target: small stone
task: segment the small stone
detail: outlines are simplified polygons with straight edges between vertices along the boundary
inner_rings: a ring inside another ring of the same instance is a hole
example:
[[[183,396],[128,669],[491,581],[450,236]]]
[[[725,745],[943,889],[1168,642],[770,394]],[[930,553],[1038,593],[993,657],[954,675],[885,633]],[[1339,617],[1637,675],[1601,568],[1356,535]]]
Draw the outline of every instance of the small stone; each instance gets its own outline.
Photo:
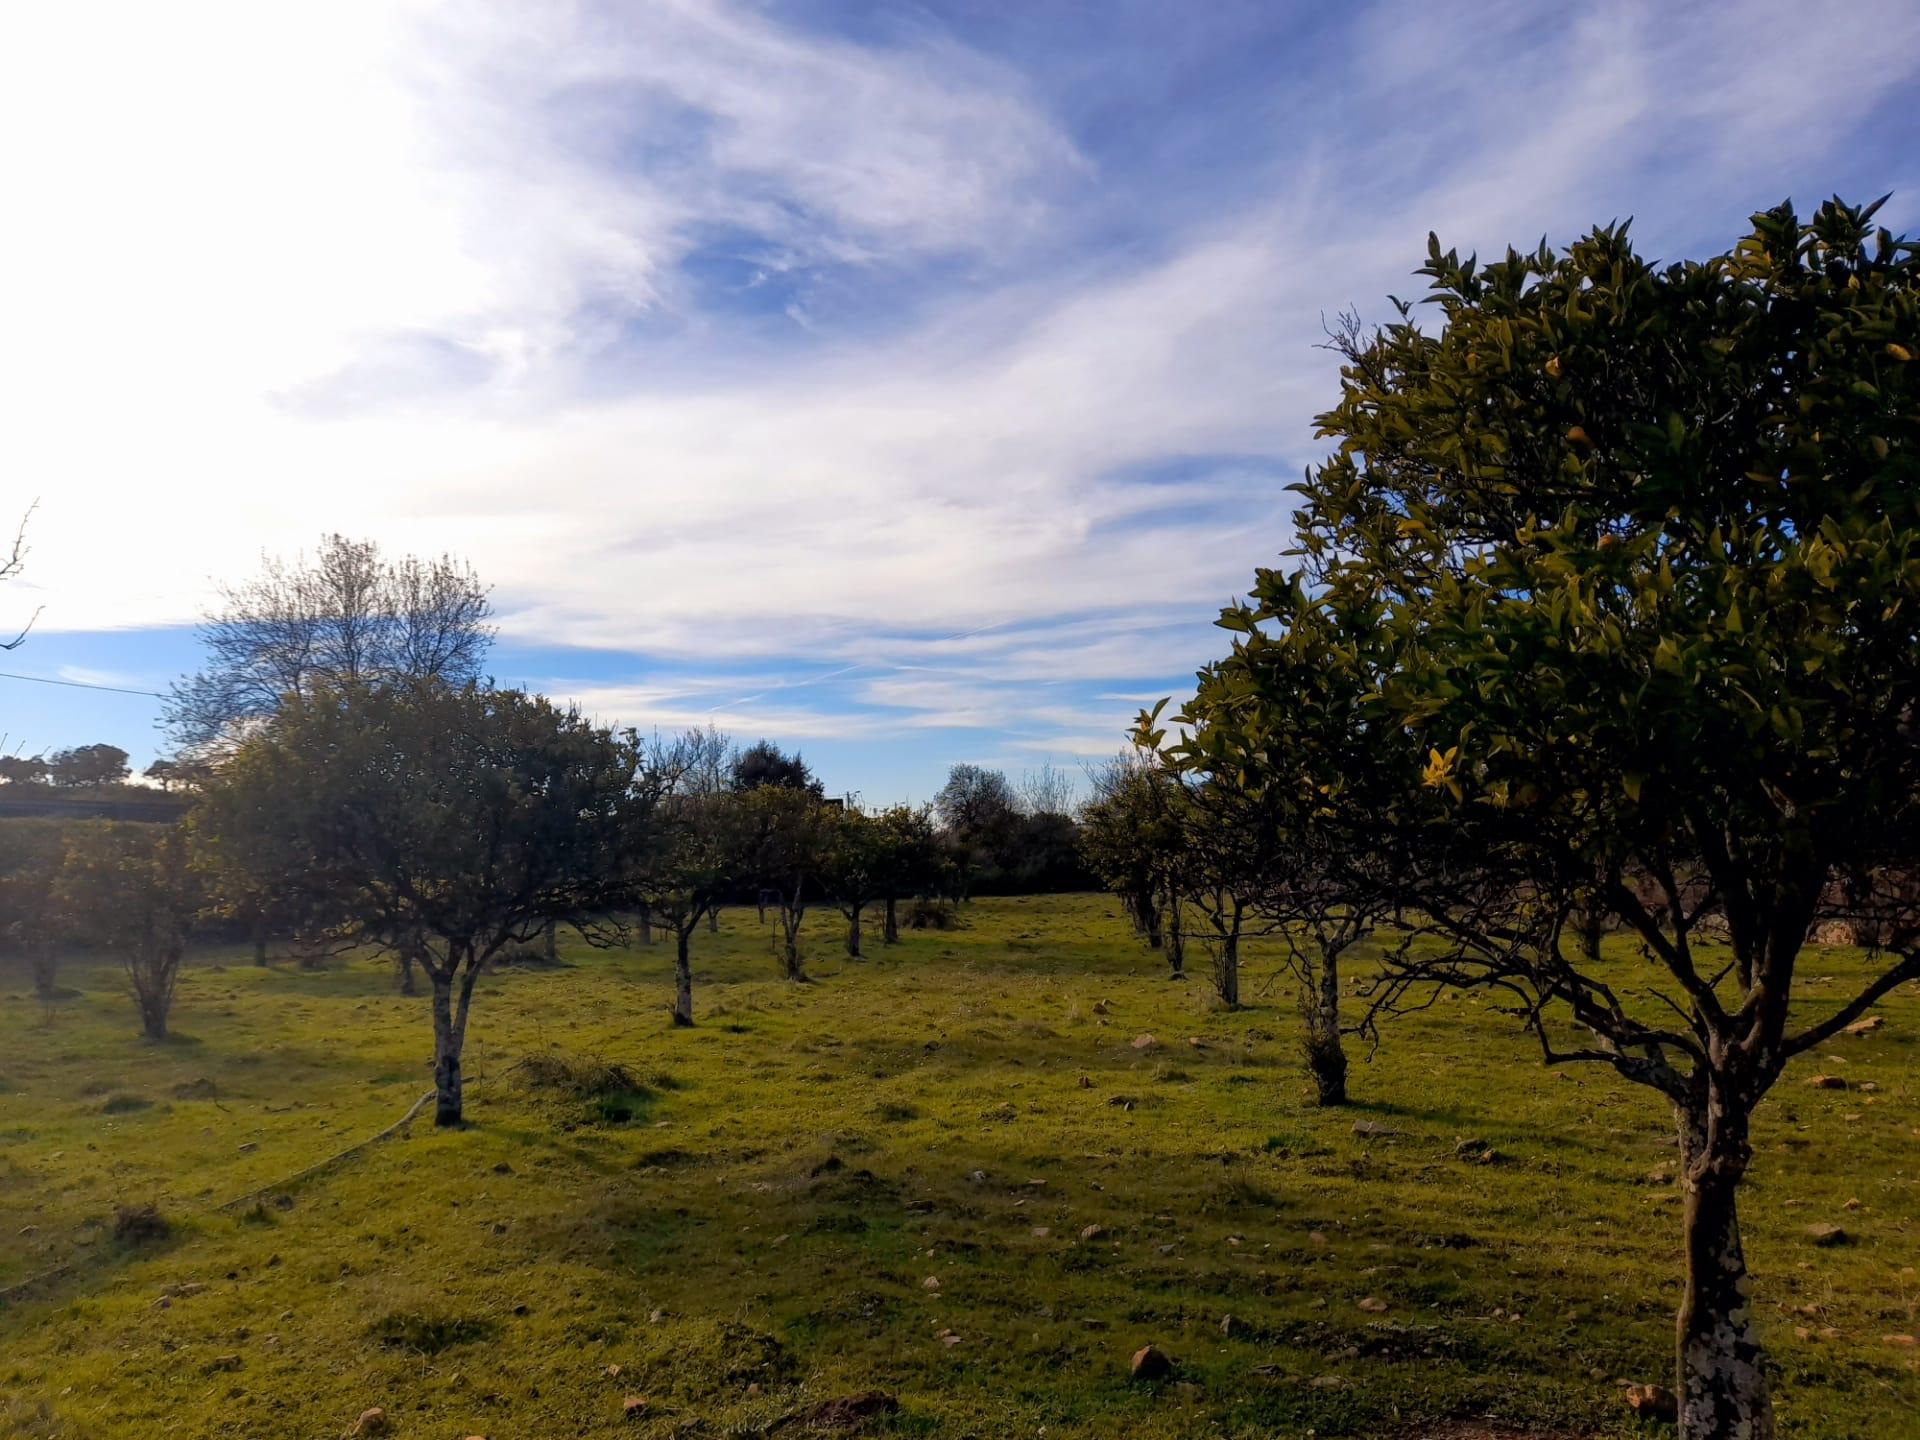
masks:
[[[1098,1015],[1104,1015],[1108,1013],[1108,1004],[1103,1000],[1096,1000],[1091,1007],[1092,1013]]]
[[[1046,1238],[1050,1236],[1050,1227],[1046,1226],[1033,1226],[1031,1229],[1031,1235],[1035,1238]]]
[[[929,1291],[938,1291],[941,1287],[941,1282],[937,1276],[929,1275],[922,1280],[922,1288]]]
[[[1154,1344],[1146,1344],[1139,1349],[1131,1356],[1130,1367],[1131,1378],[1138,1381],[1150,1381],[1163,1378],[1171,1374],[1174,1368],[1172,1360]]]
[[[1094,1086],[1090,1076],[1083,1074],[1078,1079],[1078,1087],[1082,1089],[1090,1089]]]
[[[500,1161],[492,1167],[494,1173],[502,1175],[506,1175],[514,1173],[513,1168],[507,1161]]]
[[[1368,1120],[1355,1121],[1352,1127],[1352,1133],[1356,1136],[1364,1138],[1376,1138],[1390,1135],[1394,1132],[1388,1127],[1380,1122]]]
[[[1882,1016],[1872,1015],[1856,1021],[1844,1027],[1844,1033],[1850,1036],[1862,1036],[1871,1034],[1881,1028],[1884,1022]]]
[[[385,1410],[376,1406],[363,1411],[356,1422],[351,1433],[357,1437],[383,1436],[389,1433],[391,1427]]]
[[[1882,1339],[1884,1343],[1900,1348],[1915,1348],[1920,1342],[1914,1335],[1901,1333],[1883,1335]]]
[[[1321,1389],[1333,1389],[1344,1388],[1347,1383],[1343,1377],[1332,1374],[1323,1374],[1314,1377],[1308,1382],[1310,1388]]]
[[[1845,1202],[1842,1208],[1850,1213],[1861,1209],[1862,1202],[1857,1198],[1851,1198]]]
[[[1311,1243],[1317,1246],[1324,1246],[1328,1244],[1328,1238],[1324,1232],[1319,1230],[1314,1230],[1309,1232],[1308,1237]]]
[[[1655,1384],[1629,1384],[1622,1395],[1628,1408],[1638,1417],[1671,1423],[1677,1419],[1677,1399],[1673,1391],[1664,1386]]]
[[[663,1309],[655,1308],[649,1313],[649,1322],[655,1324],[661,1323],[666,1317],[666,1313]]]
[[[1096,1223],[1087,1225],[1080,1233],[1080,1239],[1084,1242],[1097,1239],[1105,1233],[1103,1227]]]
[[[238,1371],[242,1366],[242,1356],[236,1353],[217,1356],[206,1365],[205,1369],[207,1373],[217,1373]]]
[[[648,1407],[648,1401],[644,1396],[630,1395],[623,1398],[622,1405],[623,1417],[630,1421],[639,1419],[643,1417]]]
[[[1158,1253],[1163,1256],[1169,1256],[1173,1254],[1176,1248],[1175,1244],[1167,1243],[1157,1247]]]
[[[978,1184],[984,1183],[988,1177],[984,1170],[976,1169],[969,1173],[969,1179],[971,1183]]]
[[[1187,1043],[1194,1049],[1202,1049],[1207,1048],[1206,1043],[1201,1037],[1195,1036],[1190,1036]]]
[[[1805,1083],[1810,1088],[1820,1089],[1841,1090],[1848,1088],[1847,1082],[1843,1077],[1823,1074],[1810,1077]]]
[[[610,1363],[606,1368],[605,1373],[608,1379],[617,1379],[622,1372],[622,1366],[617,1363]]]
[[[949,1348],[956,1346],[962,1342],[962,1337],[956,1333],[948,1331],[940,1335],[941,1342]]]
[[[1839,1226],[1830,1224],[1815,1224],[1807,1227],[1806,1234],[1813,1244],[1822,1247],[1834,1247],[1850,1243],[1851,1236]]]
[[[1389,1307],[1386,1302],[1376,1297],[1369,1296],[1361,1299],[1358,1303],[1358,1308],[1369,1313],[1385,1313]]]
[[[1137,1051],[1144,1051],[1154,1048],[1158,1043],[1153,1035],[1144,1033],[1135,1037],[1131,1042],[1131,1048]]]
[[[1219,1328],[1222,1335],[1227,1338],[1242,1336],[1246,1333],[1247,1328],[1244,1322],[1230,1313],[1222,1317]]]

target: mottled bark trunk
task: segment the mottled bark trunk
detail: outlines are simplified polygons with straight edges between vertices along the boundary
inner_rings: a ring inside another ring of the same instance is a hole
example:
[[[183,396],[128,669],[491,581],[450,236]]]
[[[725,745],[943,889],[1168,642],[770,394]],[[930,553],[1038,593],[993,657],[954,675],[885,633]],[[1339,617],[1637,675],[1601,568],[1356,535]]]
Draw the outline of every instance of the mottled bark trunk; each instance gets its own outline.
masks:
[[[707,915],[707,924],[709,933],[715,935],[719,934],[719,907],[715,905],[709,909]]]
[[[399,993],[403,996],[415,996],[418,992],[416,973],[416,955],[412,949],[402,949],[398,959]]]
[[[885,900],[883,935],[883,945],[891,945],[899,943],[899,933],[897,915],[897,898],[890,895]]]
[[[434,971],[432,1005],[435,1038],[434,1073],[436,1096],[435,1125],[441,1127],[458,1126],[463,1120],[463,1087],[462,1056],[467,1018],[474,984],[477,978],[477,966],[461,965],[450,959],[445,971]]]
[[[1307,1026],[1305,1045],[1308,1066],[1315,1082],[1317,1103],[1322,1106],[1341,1106],[1348,1102],[1346,1083],[1348,1064],[1341,1041],[1339,1010],[1339,963],[1337,954],[1324,953],[1317,972],[1303,997]]]
[[[268,940],[265,916],[256,911],[251,917],[250,933],[253,955],[253,962],[256,967],[265,967],[268,963]]]
[[[1772,1440],[1775,1434],[1763,1352],[1755,1332],[1748,1275],[1737,1218],[1737,1190],[1748,1159],[1744,1117],[1725,1114],[1725,1102],[1715,1096],[1706,1105],[1722,1107],[1719,1116],[1684,1113],[1679,1118],[1683,1163],[1686,1287],[1675,1325],[1680,1440]]]
[[[1161,949],[1164,942],[1161,911],[1154,893],[1150,890],[1135,892],[1127,906],[1133,920],[1136,931],[1143,936],[1151,949]]]
[[[675,967],[675,1000],[672,1018],[675,1027],[689,1027],[693,1025],[692,981],[690,962],[690,936],[694,923],[677,928],[677,941]]]
[[[789,902],[783,898],[778,912],[782,931],[782,957],[784,978],[790,981],[803,982],[805,978],[798,942],[798,934],[804,915],[804,910],[797,901]]]
[[[849,958],[858,959],[862,957],[862,905],[854,904],[848,911],[848,929],[846,937],[846,951]]]
[[[138,952],[128,961],[127,972],[131,988],[141,1018],[143,1033],[149,1040],[162,1041],[168,1039],[170,1010],[182,955],[182,951],[166,948],[147,948]]]
[[[558,960],[557,937],[557,922],[550,922],[545,926],[543,939],[545,960],[550,964],[557,964]]]
[[[1238,948],[1239,936],[1236,931],[1223,935],[1217,943],[1215,961],[1215,977],[1217,993],[1223,1004],[1230,1008],[1237,1008],[1240,994],[1239,981]]]
[[[650,912],[644,908],[639,912],[638,921],[638,928],[640,941],[643,946],[650,946],[654,943],[652,922]]]
[[[1166,909],[1167,927],[1164,940],[1166,957],[1173,975],[1178,977],[1184,973],[1184,948],[1185,938],[1183,908],[1178,896],[1173,895]]]

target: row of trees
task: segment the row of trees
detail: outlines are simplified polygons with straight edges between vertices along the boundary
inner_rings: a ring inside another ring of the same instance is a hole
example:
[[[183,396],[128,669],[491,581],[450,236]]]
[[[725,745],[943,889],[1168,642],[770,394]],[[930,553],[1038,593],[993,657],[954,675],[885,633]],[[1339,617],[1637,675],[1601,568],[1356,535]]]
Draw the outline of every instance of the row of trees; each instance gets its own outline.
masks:
[[[440,1123],[457,1123],[463,1110],[460,1059],[476,983],[507,948],[535,944],[568,925],[595,944],[666,930],[675,940],[674,1024],[693,1024],[691,944],[724,904],[755,904],[777,917],[781,973],[805,981],[800,929],[809,908],[830,904],[846,918],[845,951],[859,958],[870,913],[879,911],[882,944],[899,940],[899,901],[953,890],[957,868],[928,808],[898,807],[872,815],[825,796],[803,761],[764,742],[739,752],[711,728],[664,741],[611,730],[528,693],[428,679],[348,688],[317,683],[253,727],[206,777],[180,826],[23,822],[0,826],[0,944],[28,960],[41,994],[52,997],[59,948],[72,942],[98,946],[120,957],[147,1036],[163,1039],[186,942],[196,924],[251,927],[264,964],[267,933],[289,937],[310,954],[356,945],[391,955],[409,988],[417,972],[430,983]]]
[[[130,778],[129,756],[124,749],[106,743],[95,743],[57,750],[42,756],[0,756],[0,783],[32,786],[43,785],[66,789],[74,789],[123,784]]]
[[[1680,1429],[1686,1440],[1775,1433],[1735,1203],[1751,1160],[1751,1117],[1785,1070],[1920,972],[1920,245],[1873,226],[1874,209],[1833,201],[1804,223],[1788,205],[1753,217],[1752,232],[1718,258],[1657,268],[1635,254],[1623,225],[1485,265],[1429,244],[1430,324],[1404,302],[1384,329],[1341,326],[1342,396],[1318,423],[1337,448],[1302,484],[1287,567],[1259,571],[1247,601],[1222,614],[1232,653],[1201,673],[1190,704],[1140,717],[1141,761],[1109,776],[1089,818],[1103,870],[1150,932],[1183,904],[1203,910],[1225,956],[1244,909],[1288,934],[1320,1006],[1312,1047],[1337,1038],[1338,955],[1357,934],[1391,920],[1351,1031],[1456,989],[1491,992],[1555,1063],[1594,1062],[1655,1093],[1672,1111],[1682,1158],[1686,1289],[1675,1327]],[[1840,923],[1870,948],[1866,978],[1850,996],[1807,999],[1796,984],[1810,933]]]
[[[1145,744],[1095,775],[1094,796],[1081,813],[1080,840],[1089,868],[1117,895],[1147,946],[1164,954],[1175,976],[1184,973],[1189,942],[1200,944],[1209,962],[1209,977],[1220,1003],[1233,1008],[1242,1002],[1242,943],[1256,937],[1271,937],[1295,980],[1304,1027],[1303,1053],[1322,1105],[1346,1104],[1348,1064],[1342,1041],[1342,959],[1388,916],[1378,898],[1335,883],[1329,836],[1312,823],[1311,807],[1288,805],[1279,791],[1203,765],[1181,764],[1153,747],[1165,734],[1148,733]],[[1365,853],[1355,853],[1349,863],[1365,865]]]

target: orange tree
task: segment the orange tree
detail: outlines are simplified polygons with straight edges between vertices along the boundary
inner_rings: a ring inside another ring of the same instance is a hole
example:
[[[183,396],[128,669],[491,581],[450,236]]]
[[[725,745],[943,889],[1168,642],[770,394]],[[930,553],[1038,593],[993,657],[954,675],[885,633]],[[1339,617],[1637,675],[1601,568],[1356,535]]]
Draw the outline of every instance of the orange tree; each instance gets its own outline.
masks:
[[[643,829],[636,821],[638,759],[635,744],[539,697],[516,691],[430,682],[338,690],[323,685],[286,700],[266,724],[242,743],[202,800],[193,825],[224,867],[263,866],[313,920],[418,962],[431,980],[437,1125],[459,1124],[463,1111],[461,1059],[472,996],[487,963],[507,945],[530,943],[551,924],[571,924],[592,939],[618,930],[610,915],[624,896]]]
[[[1292,569],[1259,575],[1230,656],[1205,673],[1190,711],[1197,759],[1305,794],[1330,784],[1341,731],[1371,739],[1398,770],[1398,783],[1355,798],[1327,788],[1328,825],[1375,835],[1393,863],[1346,873],[1354,892],[1398,913],[1410,938],[1388,956],[1375,1005],[1420,1004],[1445,986],[1502,992],[1554,1062],[1595,1061],[1658,1093],[1673,1110],[1683,1157],[1685,1286],[1675,1337],[1681,1435],[1768,1437],[1774,1425],[1736,1211],[1755,1108],[1794,1058],[1821,1044],[1920,968],[1920,379],[1920,249],[1872,224],[1873,210],[1832,201],[1804,222],[1788,205],[1754,216],[1751,232],[1721,256],[1657,268],[1635,254],[1623,225],[1595,231],[1563,254],[1542,248],[1483,265],[1431,245],[1425,275],[1437,323],[1421,325],[1409,304],[1379,333],[1346,332],[1341,400],[1319,423],[1337,449],[1302,485]],[[1871,977],[1839,1003],[1799,995],[1795,975],[1812,927],[1844,918],[1870,946]],[[1622,931],[1639,955],[1630,972],[1598,940]]]
[[[208,900],[184,832],[176,825],[102,822],[75,826],[53,889],[53,903],[62,932],[114,954],[120,962],[147,1039],[158,1041],[168,1039],[170,1016],[187,943]]]

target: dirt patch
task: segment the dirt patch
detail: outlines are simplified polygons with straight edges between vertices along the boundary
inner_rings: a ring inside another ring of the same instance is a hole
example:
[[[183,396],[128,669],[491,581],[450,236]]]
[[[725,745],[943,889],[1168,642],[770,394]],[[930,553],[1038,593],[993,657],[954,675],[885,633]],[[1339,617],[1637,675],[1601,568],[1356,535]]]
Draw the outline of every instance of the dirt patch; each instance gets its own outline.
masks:
[[[858,1429],[875,1419],[896,1413],[900,1407],[896,1398],[881,1391],[875,1390],[858,1395],[835,1398],[814,1404],[794,1413],[789,1421],[807,1430],[820,1431],[846,1431]]]

